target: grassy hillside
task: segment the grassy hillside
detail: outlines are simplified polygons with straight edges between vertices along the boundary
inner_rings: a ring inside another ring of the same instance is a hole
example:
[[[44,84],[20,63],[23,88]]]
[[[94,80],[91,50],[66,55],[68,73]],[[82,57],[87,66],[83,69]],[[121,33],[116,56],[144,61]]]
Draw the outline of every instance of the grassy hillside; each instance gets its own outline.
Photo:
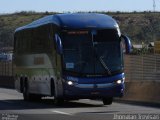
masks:
[[[118,22],[120,26],[121,30],[121,31],[123,34],[127,34],[131,39],[133,43],[142,43],[142,42],[146,43],[157,40],[160,40],[160,13],[149,13],[145,12],[143,13],[139,13],[121,14],[116,14],[112,15]]]
[[[128,35],[131,39],[133,43],[140,43],[144,42],[147,43],[151,41],[158,40],[160,40],[160,13],[143,12],[139,13],[135,12],[131,13],[122,13],[118,12],[114,13],[110,12],[109,13],[105,13],[103,14],[108,14],[112,16],[112,17],[116,19],[120,26],[121,30],[122,33]],[[19,12],[21,13],[8,14],[4,15],[0,15],[0,47],[13,46],[13,38],[14,30],[18,27],[25,25],[37,19],[50,14],[54,14],[56,13],[52,13],[44,12],[46,13],[27,12]]]

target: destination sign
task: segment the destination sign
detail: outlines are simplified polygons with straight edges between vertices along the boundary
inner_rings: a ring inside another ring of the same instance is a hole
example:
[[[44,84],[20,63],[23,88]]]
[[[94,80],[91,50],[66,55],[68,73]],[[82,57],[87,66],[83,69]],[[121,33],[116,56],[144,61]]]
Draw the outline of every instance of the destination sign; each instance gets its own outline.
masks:
[[[68,31],[67,34],[73,35],[74,34],[78,34],[79,35],[84,34],[88,34],[88,31]]]

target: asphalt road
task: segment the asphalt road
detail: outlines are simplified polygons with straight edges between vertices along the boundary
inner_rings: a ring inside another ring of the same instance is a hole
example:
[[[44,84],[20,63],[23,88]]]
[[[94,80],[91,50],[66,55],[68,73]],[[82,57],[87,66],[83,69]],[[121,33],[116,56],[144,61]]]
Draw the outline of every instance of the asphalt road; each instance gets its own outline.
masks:
[[[51,98],[44,98],[43,100],[36,102],[29,102],[23,101],[23,99],[22,94],[21,94],[14,90],[8,89],[4,89],[0,88],[0,120],[100,120],[127,119],[134,119],[145,120],[149,120],[154,117],[155,120],[160,120],[160,108],[155,106],[155,107],[141,105],[129,104],[114,102],[112,103],[114,104],[107,106],[109,105],[103,106],[102,101],[86,100],[88,99],[75,101],[68,102],[63,105],[58,107],[53,104],[53,99]]]

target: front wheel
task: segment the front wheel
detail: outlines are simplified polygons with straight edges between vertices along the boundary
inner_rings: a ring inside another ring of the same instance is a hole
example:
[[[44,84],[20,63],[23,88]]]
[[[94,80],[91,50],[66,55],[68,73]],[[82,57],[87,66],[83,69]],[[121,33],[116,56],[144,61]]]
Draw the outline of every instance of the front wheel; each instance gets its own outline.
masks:
[[[25,84],[23,88],[23,97],[25,101],[30,101],[31,99],[31,95],[29,93],[28,89],[28,85]]]
[[[113,101],[113,97],[109,97],[107,98],[103,98],[102,100],[104,105],[111,105]]]
[[[62,98],[54,98],[54,104],[58,106],[60,106],[64,104],[64,99]]]

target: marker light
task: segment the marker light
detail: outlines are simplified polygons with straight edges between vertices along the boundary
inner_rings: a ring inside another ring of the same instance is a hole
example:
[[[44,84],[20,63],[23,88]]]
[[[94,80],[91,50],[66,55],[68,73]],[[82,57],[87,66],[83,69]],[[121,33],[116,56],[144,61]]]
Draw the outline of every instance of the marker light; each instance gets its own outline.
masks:
[[[117,84],[121,84],[122,82],[122,80],[117,80],[116,82]]]
[[[67,84],[71,86],[72,84],[73,86],[73,82],[72,81],[68,81]]]
[[[125,81],[125,77],[123,77],[122,81],[123,79],[123,84]]]

